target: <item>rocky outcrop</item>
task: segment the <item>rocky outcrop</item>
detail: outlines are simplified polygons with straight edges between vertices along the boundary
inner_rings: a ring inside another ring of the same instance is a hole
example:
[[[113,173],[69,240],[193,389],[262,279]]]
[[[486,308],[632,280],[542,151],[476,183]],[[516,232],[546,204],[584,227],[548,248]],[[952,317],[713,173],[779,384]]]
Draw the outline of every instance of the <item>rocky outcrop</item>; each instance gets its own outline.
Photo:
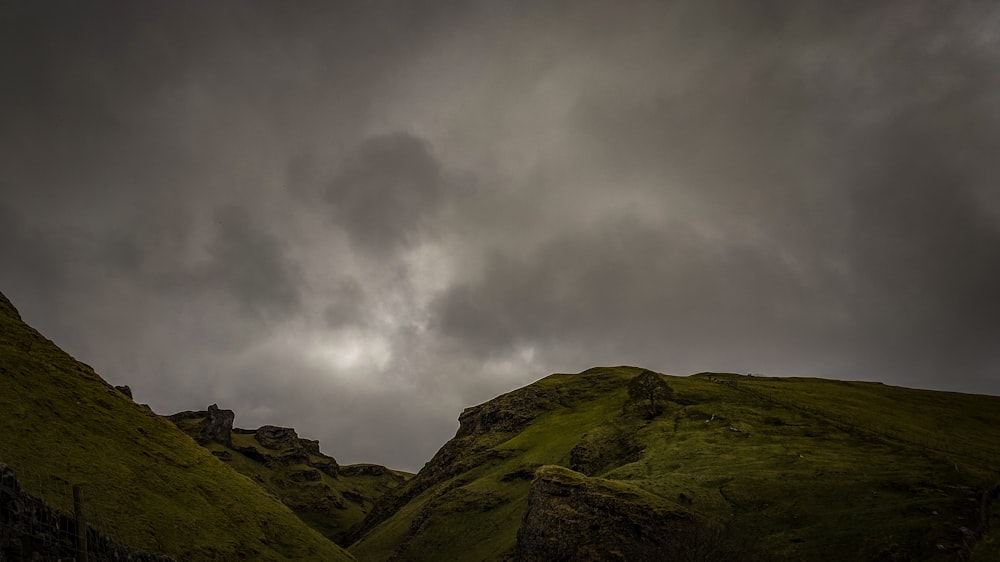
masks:
[[[321,471],[336,479],[339,473],[339,466],[335,459],[322,453],[319,446],[319,441],[300,438],[293,428],[266,425],[254,430],[235,429],[234,432],[241,434],[251,434],[260,447],[252,445],[232,446],[233,449],[255,460],[266,464],[275,463],[286,465],[306,465]]]
[[[627,560],[633,562],[650,562],[667,560],[747,560],[743,553],[724,552],[725,541],[718,541],[720,535],[692,514],[621,482],[588,477],[565,468],[556,466],[543,466],[537,472],[529,492],[528,507],[517,535],[517,543],[513,558],[516,562],[593,561]]]
[[[254,437],[262,446],[272,449],[280,450],[288,448],[300,448],[299,438],[294,429],[290,428],[267,425],[258,428],[255,432]]]
[[[122,385],[120,386],[115,386],[115,389],[122,393],[130,399],[133,399],[132,389],[127,385]]]
[[[529,386],[507,393],[482,404],[465,409],[459,416],[460,426],[455,436],[442,447],[407,484],[386,495],[357,527],[352,530],[350,539],[356,540],[383,521],[390,517],[409,501],[428,489],[489,460],[513,454],[512,450],[503,452],[492,448],[525,428],[540,415],[559,406],[561,402],[558,392],[548,392],[533,386]]]
[[[339,467],[335,459],[321,452],[319,441],[300,438],[293,428],[267,425],[251,430],[232,427],[236,414],[231,410],[220,409],[216,404],[211,404],[206,411],[184,411],[167,417],[202,445],[212,442],[218,443],[255,461],[268,465],[276,464],[285,465],[306,465],[334,477],[338,477]],[[232,435],[252,435],[254,443],[235,444]],[[225,451],[215,451],[214,454],[222,460],[230,460],[232,455]]]
[[[248,447],[237,447],[236,450],[247,453],[247,449],[253,449],[249,456],[256,456],[255,453],[266,459],[266,462],[278,462],[289,465],[296,464],[310,464],[310,452],[303,446],[295,430],[290,428],[266,425],[257,429],[254,433],[254,440],[263,447],[264,451],[252,445]]]
[[[211,440],[224,445],[231,446],[231,434],[235,417],[234,411],[230,410],[221,410],[215,403],[208,407],[206,420],[204,424],[205,428],[205,433]]]
[[[460,427],[456,434],[456,438],[485,433],[510,433],[519,432],[544,411],[551,410],[557,405],[553,397],[533,387],[525,387],[482,404],[465,409],[459,417]]]
[[[357,464],[353,465],[340,466],[340,474],[342,475],[351,477],[356,476],[371,476],[378,477],[392,475],[393,471],[384,466],[375,464]]]
[[[570,468],[575,471],[580,472],[588,476],[593,476],[614,468],[636,461],[641,457],[644,447],[637,441],[634,430],[630,431],[620,427],[598,427],[584,435],[570,452]]]
[[[193,437],[198,443],[203,445],[210,442],[215,442],[229,447],[233,446],[231,437],[235,415],[234,411],[221,409],[215,404],[211,404],[206,411],[186,411],[166,416],[181,429]],[[191,422],[197,422],[192,427]]]

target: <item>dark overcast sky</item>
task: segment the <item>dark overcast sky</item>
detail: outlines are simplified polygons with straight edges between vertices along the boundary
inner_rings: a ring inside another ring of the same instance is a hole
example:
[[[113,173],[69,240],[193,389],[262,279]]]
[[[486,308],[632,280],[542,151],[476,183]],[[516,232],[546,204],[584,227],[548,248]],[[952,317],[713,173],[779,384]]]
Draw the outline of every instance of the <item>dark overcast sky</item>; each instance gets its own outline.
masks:
[[[454,432],[460,410],[553,372],[575,372],[596,365],[632,364],[676,374],[713,370],[871,380],[918,387],[1000,395],[1000,7],[994,1],[921,1],[394,2],[2,1],[0,15],[0,287],[29,323],[162,414],[216,403],[237,411],[237,426],[291,425],[343,462],[369,461],[415,470]]]

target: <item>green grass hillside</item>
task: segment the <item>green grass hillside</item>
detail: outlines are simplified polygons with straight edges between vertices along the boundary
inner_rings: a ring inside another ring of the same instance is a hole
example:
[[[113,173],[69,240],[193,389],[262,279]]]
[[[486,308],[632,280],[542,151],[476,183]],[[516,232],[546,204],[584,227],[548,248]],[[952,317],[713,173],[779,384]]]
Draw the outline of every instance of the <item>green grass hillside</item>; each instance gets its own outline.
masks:
[[[211,424],[209,411],[181,412],[169,417],[171,421],[231,467],[261,485],[288,506],[305,522],[331,540],[341,544],[350,529],[361,521],[384,494],[402,485],[413,474],[392,470],[376,464],[338,465],[335,459],[320,452],[318,441],[299,438],[294,429],[270,426],[249,430],[214,424],[211,432],[204,429]],[[231,424],[233,413],[226,410],[230,417],[224,419]]]
[[[647,525],[650,510],[671,514],[678,534],[689,537],[685,560],[733,559],[733,552],[764,560],[996,560],[996,508],[995,498],[1000,456],[1000,398],[907,389],[878,384],[811,379],[770,378],[708,373],[687,377],[663,377],[674,391],[662,414],[650,420],[626,405],[629,382],[641,368],[594,368],[579,374],[557,374],[462,413],[459,432],[422,471],[365,521],[349,551],[362,560],[529,560],[547,557],[600,557],[601,544],[581,543],[583,536],[612,526],[608,540],[626,540],[631,527]],[[561,545],[577,541],[579,547],[572,556]],[[655,528],[643,540],[657,545]],[[713,551],[694,548],[725,544]],[[590,530],[569,536],[574,528]]]
[[[0,460],[22,475],[26,491],[42,497],[55,507],[69,512],[68,496],[52,493],[68,484],[84,484],[86,508],[92,520],[113,527],[108,530],[135,548],[165,553],[181,560],[350,560],[351,556],[302,522],[287,507],[249,479],[237,473],[166,420],[134,402],[101,379],[90,367],[78,362],[22,322],[15,308],[0,294]]]

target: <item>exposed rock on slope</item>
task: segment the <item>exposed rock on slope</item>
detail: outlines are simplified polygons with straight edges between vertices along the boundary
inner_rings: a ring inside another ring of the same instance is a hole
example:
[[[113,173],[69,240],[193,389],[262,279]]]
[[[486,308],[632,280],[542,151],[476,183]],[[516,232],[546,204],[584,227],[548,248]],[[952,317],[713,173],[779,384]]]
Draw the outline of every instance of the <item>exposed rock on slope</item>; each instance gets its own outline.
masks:
[[[678,505],[673,509],[664,506],[665,501],[619,482],[590,478],[559,466],[545,466],[538,470],[529,492],[527,510],[517,534],[517,546],[513,557],[516,562],[596,561],[625,560],[632,562],[653,562],[690,559],[688,555],[715,547],[709,542],[697,544],[705,534],[700,528],[705,525]],[[719,555],[718,560],[734,559]]]
[[[358,526],[353,529],[348,538],[349,543],[357,541],[368,532],[400,510],[405,504],[427,490],[500,454],[489,445],[499,443],[528,426],[540,413],[558,406],[559,392],[552,393],[533,387],[526,387],[500,396],[488,402],[465,409],[459,416],[460,426],[454,438],[448,441],[408,484],[398,488],[384,497]]]
[[[577,444],[570,452],[569,467],[573,470],[589,476],[601,473],[608,469],[639,460],[645,447],[636,439],[637,427],[627,425],[623,427],[597,427],[585,434]]]
[[[211,404],[206,411],[193,412],[189,411],[181,412],[167,417],[172,421],[180,426],[200,444],[205,444],[213,441],[228,447],[232,445],[231,436],[235,414],[232,410],[220,410],[216,404]],[[184,422],[195,421],[196,425]]]
[[[321,453],[319,441],[301,438],[294,429],[269,425],[254,429],[233,428],[234,411],[220,409],[214,404],[203,411],[186,411],[169,416],[170,420],[234,469],[258,482],[293,510],[304,521],[330,539],[343,544],[348,531],[365,517],[383,495],[404,483],[410,475],[377,465],[340,466],[334,458]]]

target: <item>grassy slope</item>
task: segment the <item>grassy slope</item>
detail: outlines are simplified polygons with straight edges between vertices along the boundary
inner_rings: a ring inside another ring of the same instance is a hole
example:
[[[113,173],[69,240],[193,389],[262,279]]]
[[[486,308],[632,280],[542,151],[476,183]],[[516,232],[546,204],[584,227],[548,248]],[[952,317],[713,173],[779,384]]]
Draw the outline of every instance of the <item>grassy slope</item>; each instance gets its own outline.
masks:
[[[50,494],[61,483],[83,483],[91,516],[114,527],[110,530],[136,548],[159,551],[184,560],[278,560],[289,559],[348,560],[351,556],[302,523],[286,506],[246,478],[233,471],[167,421],[119,393],[84,364],[79,363],[21,321],[7,299],[0,294],[0,460],[23,474],[40,475],[44,480],[25,479],[25,487],[60,509],[69,511],[68,496]]]
[[[305,522],[331,540],[338,541],[353,526],[362,520],[381,496],[399,485],[412,475],[402,472],[388,470],[384,475],[350,474],[352,466],[343,466],[339,475],[334,477],[303,464],[262,463],[222,444],[211,442],[204,445],[210,451],[228,451],[229,457],[226,463],[238,472],[254,480],[291,508]],[[232,436],[234,447],[254,447],[263,454],[276,458],[281,457],[283,451],[266,448],[251,435],[233,432]],[[304,472],[314,473],[319,479],[314,481],[302,481],[294,476]],[[313,458],[317,464],[327,459]],[[193,424],[199,420],[185,420]]]
[[[975,528],[979,491],[997,482],[996,464],[1000,456],[1000,398],[903,389],[870,383],[712,375],[666,378],[676,393],[667,413],[650,423],[622,413],[627,381],[639,371],[631,368],[605,368],[574,375],[552,375],[528,387],[561,403],[545,411],[522,431],[514,434],[483,433],[453,463],[461,463],[475,455],[479,460],[450,479],[429,488],[367,534],[349,549],[362,560],[386,560],[395,552],[411,560],[499,559],[511,551],[526,503],[529,481],[511,476],[545,464],[569,466],[571,450],[587,436],[591,443],[612,429],[629,433],[646,447],[639,461],[611,463],[596,477],[619,480],[727,525],[737,540],[748,540],[776,559],[866,559],[908,552],[916,559],[952,560],[964,539],[961,527]],[[993,543],[991,533],[982,541],[984,549]]]

